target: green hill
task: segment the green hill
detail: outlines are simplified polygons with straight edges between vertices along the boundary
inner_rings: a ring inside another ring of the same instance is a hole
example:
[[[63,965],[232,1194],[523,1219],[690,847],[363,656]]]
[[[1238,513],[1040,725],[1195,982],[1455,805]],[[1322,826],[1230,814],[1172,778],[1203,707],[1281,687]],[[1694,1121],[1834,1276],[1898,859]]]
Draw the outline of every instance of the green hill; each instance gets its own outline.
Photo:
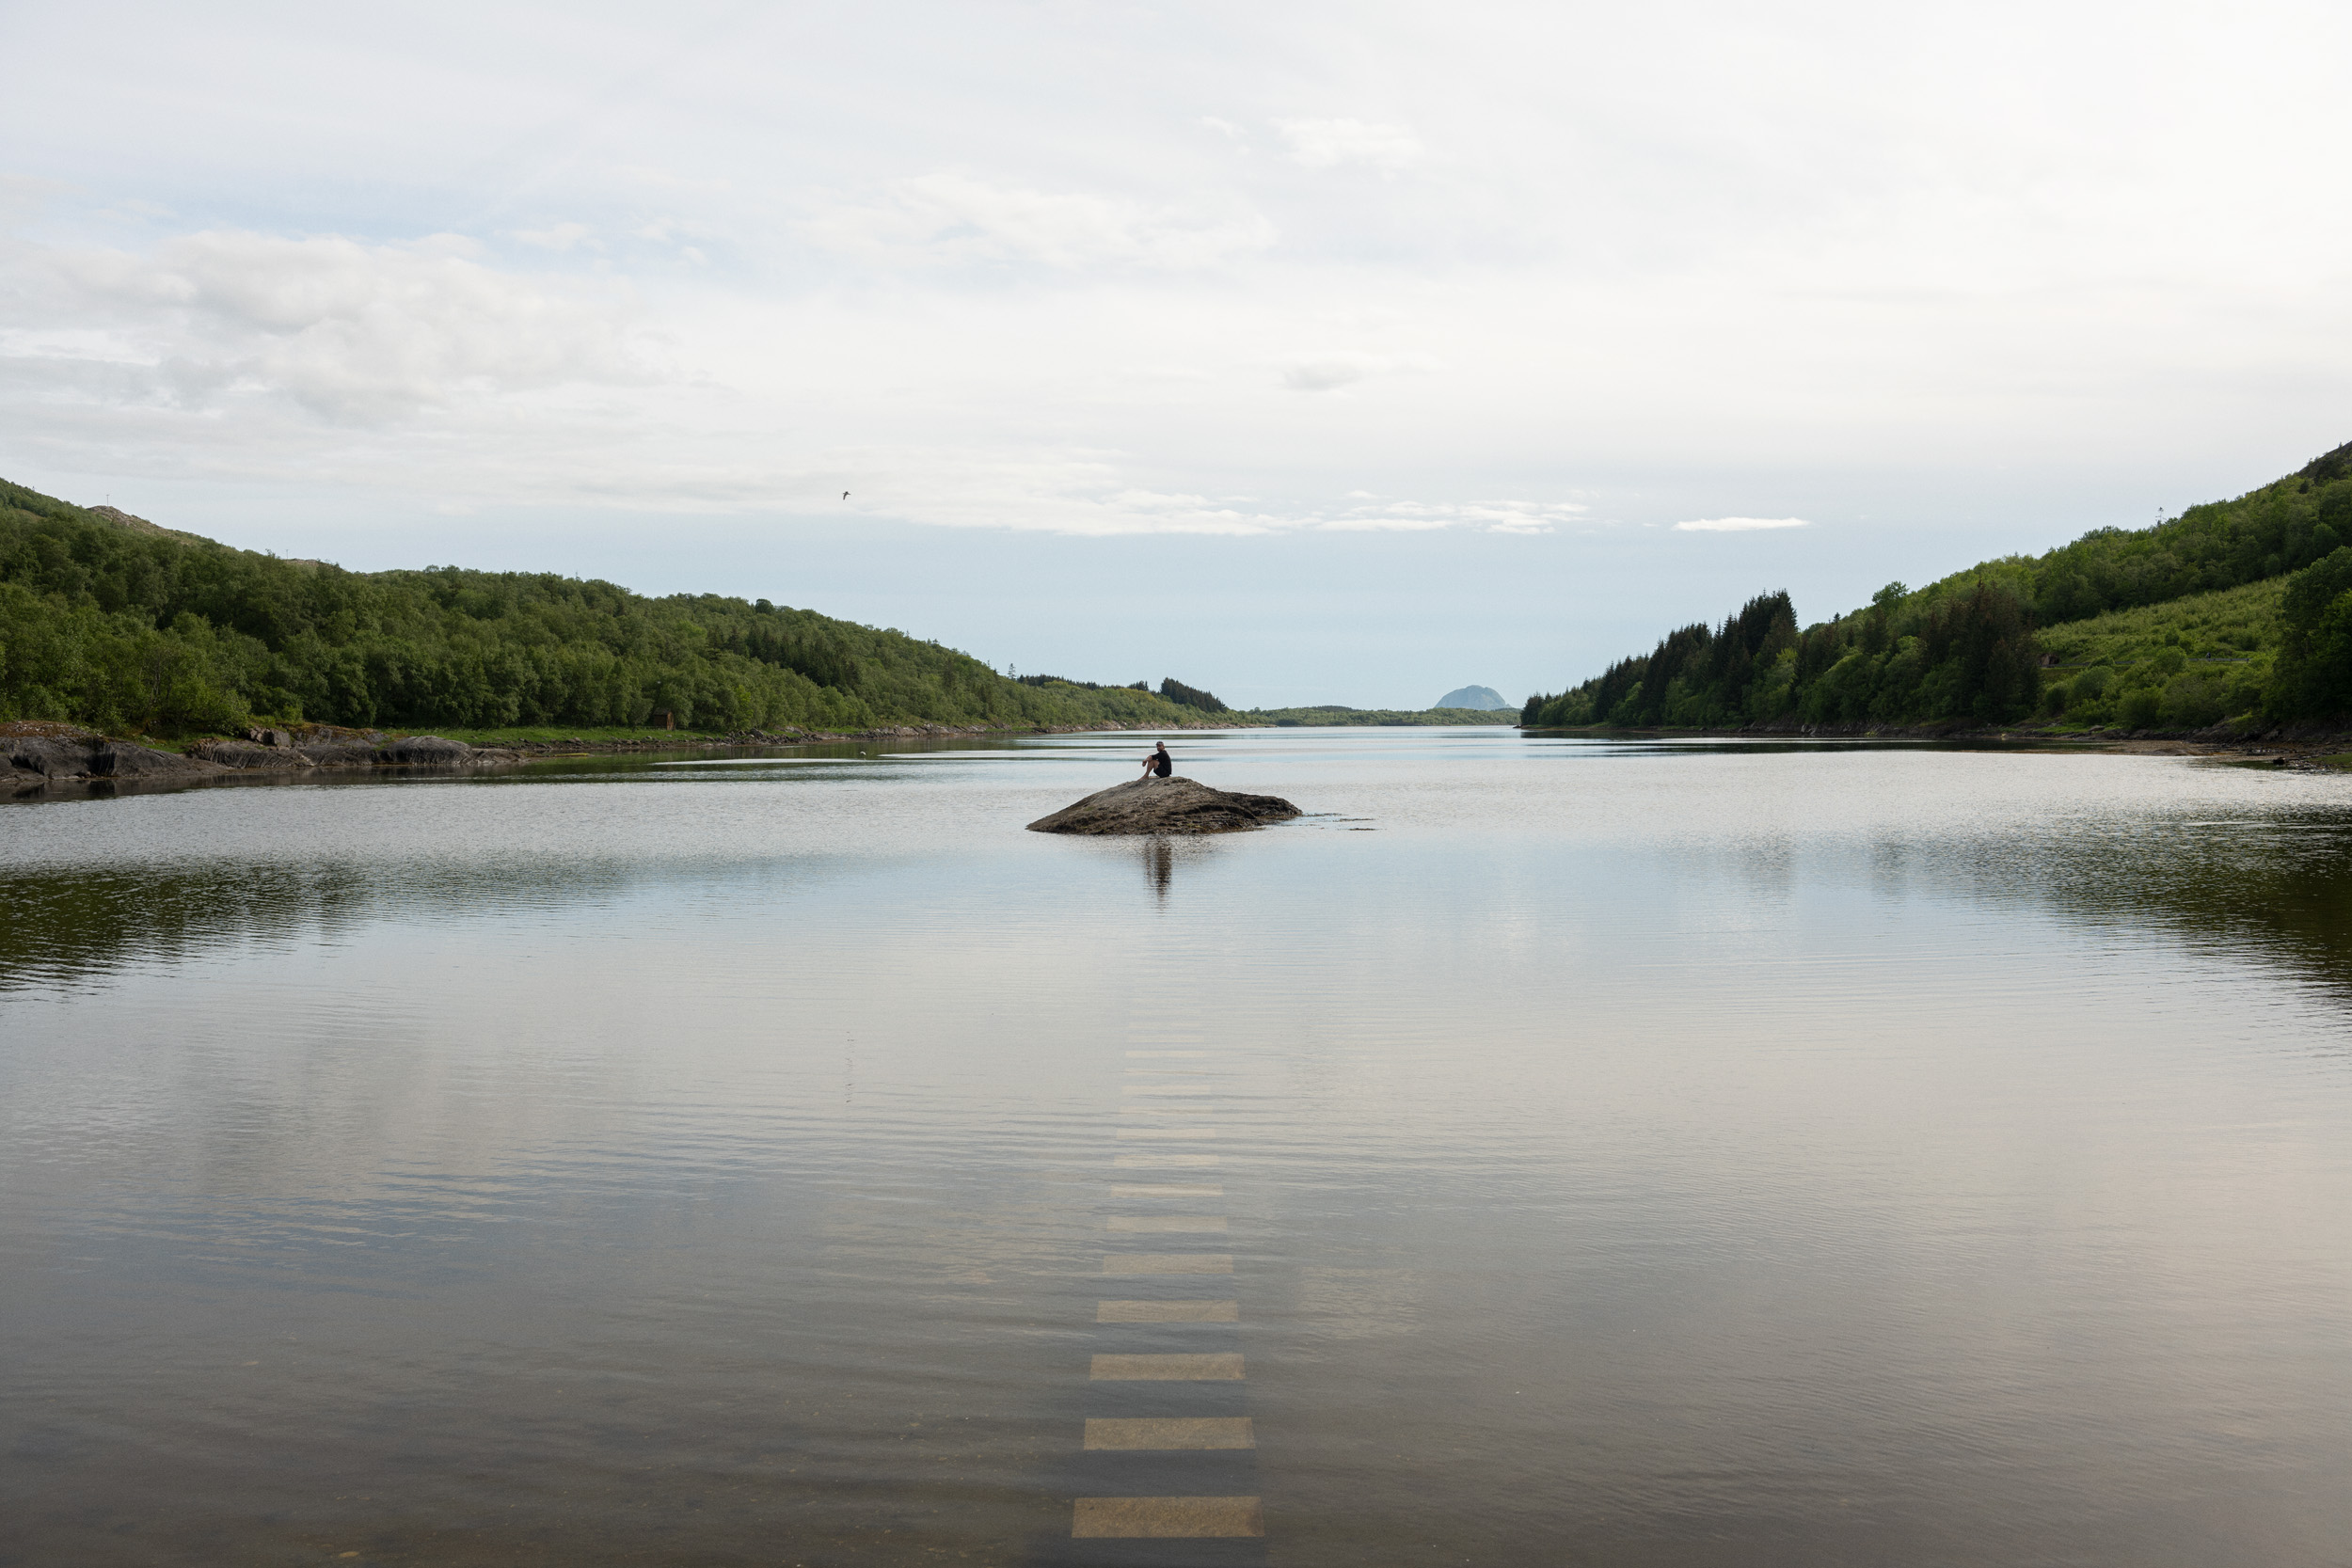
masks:
[[[1801,629],[1786,593],[1762,594],[1718,627],[1694,623],[1565,692],[1530,698],[1520,721],[1534,727],[2015,723],[2037,715],[2061,725],[2201,728],[2230,719],[2248,728],[2278,721],[2336,723],[2352,718],[2352,443],[2234,500],[2205,503],[2146,530],[2100,529],[2037,557],[2012,556],[1979,563],[1915,591],[1890,583],[1867,607]]]
[[[2289,475],[2232,500],[2193,505],[2176,518],[2141,530],[2100,529],[2038,557],[2011,556],[1979,563],[1920,591],[1931,597],[1963,592],[1983,578],[2015,592],[2024,609],[2043,627],[2082,620],[2107,610],[2158,604],[2278,577],[2312,564],[2352,541],[2352,443],[2346,443]]]
[[[2114,725],[2201,728],[2228,716],[2259,712],[2285,631],[2280,610],[2290,578],[2283,576],[2156,605],[2118,610],[2041,631],[2038,642],[2055,665],[2043,671],[2042,714],[2058,728]]]
[[[524,726],[631,727],[668,712],[679,727],[713,732],[792,728],[844,730],[922,723],[1017,727],[1101,723],[1179,729],[1212,722],[1200,709],[1133,689],[1021,684],[939,644],[785,607],[715,595],[643,596],[605,581],[442,567],[368,574],[245,551],[104,509],[87,509],[0,482],[0,719],[65,720],[114,733],[177,735],[228,732],[261,718],[360,726],[482,730]]]

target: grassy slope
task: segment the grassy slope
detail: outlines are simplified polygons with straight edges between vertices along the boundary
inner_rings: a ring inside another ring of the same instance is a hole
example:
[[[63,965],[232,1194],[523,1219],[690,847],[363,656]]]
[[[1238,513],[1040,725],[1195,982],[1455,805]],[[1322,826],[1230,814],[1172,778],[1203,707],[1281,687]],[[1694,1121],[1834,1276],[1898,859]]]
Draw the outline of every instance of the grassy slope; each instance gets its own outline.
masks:
[[[2062,712],[2045,714],[2043,721],[2060,731],[2107,727],[2195,729],[2228,719],[2250,730],[2281,639],[2280,605],[2289,578],[2281,576],[2221,591],[2117,610],[2046,629],[2039,637],[2042,648],[2059,662],[2043,672],[2045,702],[2062,705]],[[2106,690],[2085,693],[2085,676],[2111,683]],[[2133,692],[2145,693],[2137,712],[2125,705]]]
[[[2191,661],[2242,660],[2276,652],[2281,636],[2280,606],[2288,579],[2281,576],[2215,593],[2197,594],[2160,604],[2108,611],[2091,618],[2043,628],[2038,635],[2041,646],[2063,666],[2126,665],[2154,657],[2167,647],[2179,646]]]
[[[2140,530],[2098,529],[2036,556],[2014,555],[1979,562],[1913,592],[1912,600],[1931,602],[1972,592],[1979,581],[1999,583],[2017,594],[2041,627],[2047,628],[2129,608],[2149,607],[2284,577],[2352,541],[2352,443],[2345,444],[2293,472],[2230,499],[2193,505],[2178,516]]]
[[[2352,443],[2232,500],[2191,507],[2181,516],[2140,531],[2100,530],[2036,557],[2015,556],[1986,562],[1930,584],[1914,597],[1930,602],[1966,591],[1980,579],[2000,582],[2032,607],[2039,622],[2034,642],[2057,663],[2043,673],[2044,688],[2072,685],[2084,670],[2100,669],[2114,678],[2106,701],[2074,702],[2055,721],[2061,728],[2150,721],[2148,713],[2125,714],[2122,694],[2202,681],[2229,708],[2233,721],[2255,728],[2264,689],[2282,643],[2281,602],[2293,574],[2352,538]],[[2152,722],[2187,728],[2187,712],[2167,702]],[[2110,607],[2086,613],[2104,599]]]

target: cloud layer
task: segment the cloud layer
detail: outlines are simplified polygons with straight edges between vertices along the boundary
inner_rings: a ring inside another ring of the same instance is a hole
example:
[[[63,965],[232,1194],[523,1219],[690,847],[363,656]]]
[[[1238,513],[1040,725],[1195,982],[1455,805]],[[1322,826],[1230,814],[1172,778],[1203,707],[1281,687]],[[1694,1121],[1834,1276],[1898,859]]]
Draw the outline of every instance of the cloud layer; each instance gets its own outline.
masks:
[[[36,410],[45,403],[174,409],[211,418],[240,404],[290,404],[332,424],[381,424],[462,403],[582,385],[642,385],[654,378],[628,291],[517,276],[479,263],[475,243],[453,235],[373,246],[340,237],[289,238],[212,230],[166,241],[146,255],[14,244],[4,253],[12,288],[0,351],[9,388]]]
[[[1260,215],[1244,214],[1216,219],[1116,197],[1086,192],[1044,192],[995,184],[957,173],[940,172],[898,182],[878,199],[845,202],[822,209],[806,223],[805,231],[817,244],[868,262],[947,266],[1031,263],[1063,272],[1100,267],[1138,267],[1181,271],[1211,267],[1274,243],[1273,226]]]
[[[835,515],[844,487],[858,516],[1070,533],[1318,534],[1595,532],[1619,521],[1670,533],[1963,523],[2007,485],[2077,492],[2118,473],[2176,503],[2273,471],[2346,435],[2352,216],[2324,200],[2352,114],[2330,71],[2352,37],[2342,8],[2266,3],[2119,30],[2100,8],[2012,6],[1933,15],[1844,4],[1770,15],[1707,1],[1669,11],[1389,6],[1033,16],[924,4],[887,12],[418,7],[391,42],[357,16],[106,3],[0,16],[0,48],[45,63],[1,103],[0,459],[12,472],[139,473],[265,485],[284,472],[432,503]],[[1899,505],[1845,500],[1856,473]]]
[[[1308,168],[1322,170],[1354,163],[1389,173],[1402,170],[1421,161],[1425,150],[1418,137],[1405,126],[1372,123],[1353,119],[1289,119],[1275,122],[1294,161]]]

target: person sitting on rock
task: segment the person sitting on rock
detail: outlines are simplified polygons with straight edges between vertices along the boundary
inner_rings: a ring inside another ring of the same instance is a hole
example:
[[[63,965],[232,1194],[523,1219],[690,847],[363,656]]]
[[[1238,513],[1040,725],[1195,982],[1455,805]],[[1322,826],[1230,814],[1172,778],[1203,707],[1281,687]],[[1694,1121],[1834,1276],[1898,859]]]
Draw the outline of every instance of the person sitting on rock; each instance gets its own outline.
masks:
[[[1172,761],[1164,741],[1156,743],[1153,752],[1146,756],[1143,763],[1143,773],[1145,777],[1154,776],[1167,778],[1172,775]]]

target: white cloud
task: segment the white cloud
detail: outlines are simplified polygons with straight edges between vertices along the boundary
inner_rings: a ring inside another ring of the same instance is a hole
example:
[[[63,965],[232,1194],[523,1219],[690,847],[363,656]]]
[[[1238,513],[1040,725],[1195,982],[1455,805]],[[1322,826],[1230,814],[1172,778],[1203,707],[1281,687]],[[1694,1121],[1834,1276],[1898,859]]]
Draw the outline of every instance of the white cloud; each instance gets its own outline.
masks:
[[[1684,521],[1674,524],[1673,529],[1681,531],[1719,532],[1735,532],[1791,529],[1810,526],[1808,520],[1795,517],[1778,518],[1727,517]]]
[[[1320,520],[1315,526],[1321,531],[1422,531],[1446,529],[1513,534],[1547,533],[1565,523],[1580,520],[1588,508],[1583,503],[1509,500],[1458,503],[1420,503],[1367,498],[1369,503]],[[1364,494],[1358,491],[1346,499],[1354,499]]]
[[[31,319],[26,325],[0,321],[8,356],[22,361],[103,361],[121,368],[103,383],[59,376],[56,394],[199,408],[280,399],[342,422],[381,420],[473,397],[541,390],[575,384],[628,384],[646,380],[644,343],[636,341],[635,305],[621,292],[544,283],[496,271],[472,260],[473,242],[446,234],[391,246],[332,237],[296,239],[216,230],[171,240],[148,256],[16,245],[8,257],[9,274],[27,285],[10,302]]]
[[[841,512],[839,493],[852,491],[854,515],[949,528],[1098,537],[1153,534],[1240,536],[1416,532],[1541,533],[1581,516],[1581,503],[1515,500],[1445,502],[1349,496],[1335,503],[1180,490],[1142,479],[1131,453],[1076,448],[928,445],[777,448],[771,434],[746,424],[740,401],[723,389],[671,385],[611,404],[534,398],[451,415],[437,430],[429,505],[454,515],[521,506],[639,515],[804,515]],[[405,432],[389,427],[342,429],[333,447],[321,451],[299,424],[245,413],[232,451],[214,452],[205,444],[218,424],[195,419],[178,432],[199,469],[218,478],[257,477],[299,460],[312,476],[357,491],[401,488],[409,479],[412,449]],[[174,411],[158,411],[140,420],[151,441],[169,438]]]
[[[71,187],[57,182],[13,173],[0,172],[0,223],[12,223],[34,215],[51,200],[69,194]]]
[[[1539,533],[1579,517],[1586,509],[1581,503],[1524,501],[1424,502],[1350,494],[1340,508],[1162,490],[1130,482],[1123,454],[1109,452],[1041,452],[1017,460],[985,452],[935,451],[841,453],[816,471],[847,475],[839,487],[854,489],[863,483],[884,512],[935,524],[1095,535],[1176,532],[1228,535],[1438,531]]]
[[[1276,363],[1277,374],[1280,385],[1289,390],[1310,392],[1329,391],[1376,376],[1406,371],[1423,371],[1432,368],[1426,359],[1412,357],[1404,358],[1365,353],[1343,353],[1295,355]]]
[[[880,200],[832,205],[806,222],[805,233],[826,247],[878,261],[916,260],[943,263],[1033,262],[1063,270],[1113,264],[1178,271],[1210,267],[1272,244],[1272,226],[1253,214],[1210,218],[1127,198],[1082,193],[1053,193],[997,184],[953,173],[939,173],[898,182]]]
[[[566,252],[591,239],[594,232],[587,225],[567,221],[541,230],[513,230],[514,238],[526,244],[560,252]]]
[[[1345,119],[1286,119],[1274,122],[1287,143],[1293,160],[1309,168],[1328,168],[1354,162],[1386,172],[1396,172],[1421,160],[1424,148],[1409,128]]]
[[[0,359],[20,359],[144,366],[151,362],[139,346],[119,332],[98,327],[30,328],[0,328]]]

